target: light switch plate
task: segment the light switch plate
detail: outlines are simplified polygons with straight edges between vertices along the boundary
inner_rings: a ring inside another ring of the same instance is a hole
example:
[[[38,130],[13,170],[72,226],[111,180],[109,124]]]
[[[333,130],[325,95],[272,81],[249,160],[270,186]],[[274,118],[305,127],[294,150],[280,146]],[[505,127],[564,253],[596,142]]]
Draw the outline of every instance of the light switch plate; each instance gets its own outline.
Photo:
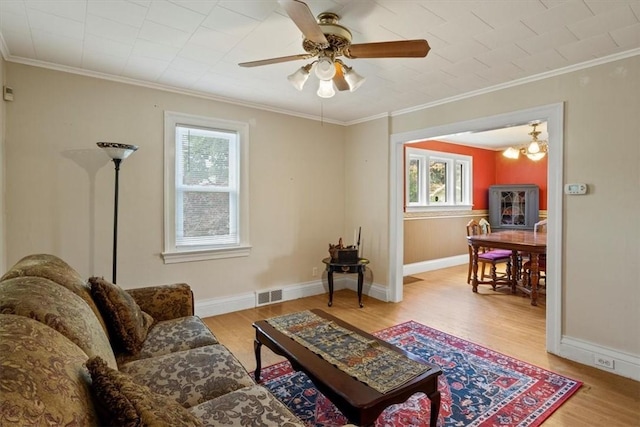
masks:
[[[583,183],[574,183],[572,184],[565,184],[564,190],[565,194],[570,195],[583,195],[587,193],[587,184]]]
[[[9,87],[5,86],[3,88],[3,99],[6,101],[12,101],[14,100],[13,89]]]

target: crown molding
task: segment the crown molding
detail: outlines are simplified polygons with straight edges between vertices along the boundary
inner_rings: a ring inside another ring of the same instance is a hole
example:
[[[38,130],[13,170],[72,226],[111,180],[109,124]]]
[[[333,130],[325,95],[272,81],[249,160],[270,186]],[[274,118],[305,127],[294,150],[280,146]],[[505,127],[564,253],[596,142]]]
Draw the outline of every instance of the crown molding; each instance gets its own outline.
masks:
[[[11,56],[8,52],[4,39],[0,32],[0,52],[5,61],[43,68],[106,80],[190,96],[260,110],[343,126],[349,126],[388,117],[393,117],[411,113],[497,91],[565,74],[635,56],[640,55],[640,48],[637,48],[558,69],[515,80],[505,83],[424,104],[419,105],[405,109],[386,112],[350,121],[341,121],[279,108],[208,94],[204,92],[183,89],[161,84],[148,82],[126,77],[116,76],[95,71],[87,70],[40,61]]]
[[[3,56],[6,61],[31,66],[74,74],[89,77],[158,90],[184,95],[250,108],[281,114],[338,125],[345,126],[345,122],[322,117],[274,107],[256,103],[252,103],[235,99],[218,96],[199,91],[190,90],[157,83],[150,82],[88,70],[51,63],[43,61],[11,56],[5,56],[3,51]]]

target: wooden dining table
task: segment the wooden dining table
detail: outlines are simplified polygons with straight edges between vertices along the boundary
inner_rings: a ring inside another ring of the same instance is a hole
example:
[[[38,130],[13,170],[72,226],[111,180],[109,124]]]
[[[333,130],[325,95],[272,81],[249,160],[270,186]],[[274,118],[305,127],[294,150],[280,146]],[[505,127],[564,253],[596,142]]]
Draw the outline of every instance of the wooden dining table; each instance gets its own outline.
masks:
[[[477,235],[467,236],[468,242],[473,248],[472,267],[473,274],[472,279],[473,292],[477,292],[478,284],[478,255],[480,248],[494,248],[512,250],[511,290],[515,294],[518,289],[530,295],[531,301],[531,305],[536,306],[538,297],[538,288],[540,275],[539,270],[539,262],[541,254],[546,254],[547,240],[546,233],[526,230],[503,230],[481,235]],[[531,264],[530,273],[530,286],[524,286],[515,267],[519,266],[518,257],[518,252],[530,254],[530,260]]]

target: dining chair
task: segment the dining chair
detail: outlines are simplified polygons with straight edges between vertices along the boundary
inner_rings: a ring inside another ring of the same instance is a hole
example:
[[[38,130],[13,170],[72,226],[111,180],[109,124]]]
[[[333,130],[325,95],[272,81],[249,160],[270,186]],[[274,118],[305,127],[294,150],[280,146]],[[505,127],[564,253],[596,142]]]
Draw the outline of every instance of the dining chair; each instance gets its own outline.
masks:
[[[543,219],[545,220],[541,220],[534,224],[534,232],[545,232],[546,234],[547,228],[547,219]]]
[[[538,267],[540,275],[539,278],[539,283],[543,280],[546,287],[546,254],[540,254],[538,262],[539,266]],[[531,261],[529,260],[524,263],[522,267],[523,281],[523,285],[528,287],[530,284]],[[534,233],[542,232],[546,234],[547,228],[547,220],[545,219],[534,224]]]
[[[478,253],[478,263],[482,265],[479,283],[487,284],[491,284],[493,289],[495,289],[500,279],[504,279],[509,280],[511,276],[511,257],[512,253],[510,250],[486,248],[479,248]],[[468,222],[466,228],[467,232],[467,236],[480,235],[491,233],[491,227],[489,223],[486,219],[482,218],[479,222],[473,219]],[[473,248],[469,243],[468,247],[469,251],[469,261],[467,283],[471,284],[471,279],[473,264]],[[498,273],[496,265],[501,263],[506,263],[506,271]],[[487,264],[491,265],[490,273],[491,281],[485,282]]]

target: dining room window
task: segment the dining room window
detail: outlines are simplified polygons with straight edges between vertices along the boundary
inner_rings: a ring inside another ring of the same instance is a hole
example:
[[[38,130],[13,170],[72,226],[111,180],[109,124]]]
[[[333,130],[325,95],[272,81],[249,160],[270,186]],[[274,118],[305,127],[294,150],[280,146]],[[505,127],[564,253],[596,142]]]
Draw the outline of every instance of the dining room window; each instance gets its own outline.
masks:
[[[406,207],[408,211],[454,209],[471,209],[473,204],[472,197],[472,157],[464,155],[407,147],[405,161],[406,179]]]

